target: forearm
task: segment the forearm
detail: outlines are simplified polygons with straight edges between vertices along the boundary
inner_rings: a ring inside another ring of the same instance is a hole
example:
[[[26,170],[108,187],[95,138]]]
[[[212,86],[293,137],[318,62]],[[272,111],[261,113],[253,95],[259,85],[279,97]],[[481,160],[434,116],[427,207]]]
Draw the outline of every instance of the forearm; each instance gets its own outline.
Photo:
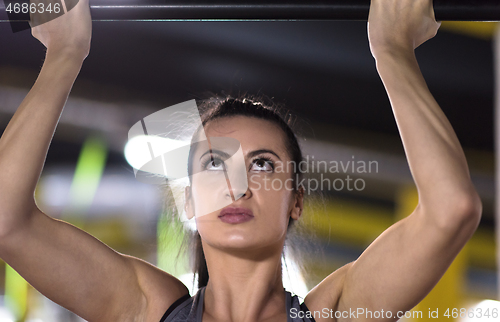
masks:
[[[53,54],[48,52],[39,76],[34,85],[15,113],[0,139],[0,213],[3,217],[6,214],[17,216],[28,213],[27,208],[33,205],[33,198],[36,185],[43,167],[47,152],[58,121],[72,86],[79,72],[83,60],[74,55],[69,54]]]
[[[403,143],[411,171],[419,193],[419,205],[426,207],[432,212],[441,212],[448,209],[454,210],[469,202],[477,202],[477,195],[471,182],[467,162],[460,144],[449,122],[430,92],[420,71],[417,61],[413,52],[408,51],[403,53],[384,53],[376,56],[377,68],[390,100]]]

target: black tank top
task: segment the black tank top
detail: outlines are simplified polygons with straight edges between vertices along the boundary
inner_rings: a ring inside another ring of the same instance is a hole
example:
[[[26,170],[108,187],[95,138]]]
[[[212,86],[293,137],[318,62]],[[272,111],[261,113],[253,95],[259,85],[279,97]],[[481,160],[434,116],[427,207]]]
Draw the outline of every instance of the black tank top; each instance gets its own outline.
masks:
[[[160,322],[202,322],[205,287],[203,287],[192,297],[188,294],[185,295],[172,304],[165,313]],[[286,306],[287,322],[315,322],[314,318],[308,318],[306,314],[309,311],[305,303],[300,304],[297,295],[291,295],[291,293],[285,290],[286,294]],[[298,317],[300,316],[305,316],[302,318]]]

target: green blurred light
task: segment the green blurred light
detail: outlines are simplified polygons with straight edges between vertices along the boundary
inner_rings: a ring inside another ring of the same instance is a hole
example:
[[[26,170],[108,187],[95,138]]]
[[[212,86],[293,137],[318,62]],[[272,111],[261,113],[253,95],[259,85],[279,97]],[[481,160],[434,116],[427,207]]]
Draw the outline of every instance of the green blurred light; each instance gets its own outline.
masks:
[[[28,290],[28,284],[23,277],[18,274],[13,268],[6,264],[5,281],[5,305],[14,316],[16,321],[20,321],[25,317],[27,308]]]
[[[173,218],[177,215],[170,212],[172,211],[168,209],[167,213],[160,214],[157,225],[157,266],[163,270],[171,274],[176,277],[179,277],[188,271],[188,261],[187,254],[183,252],[179,254],[179,251],[182,247],[183,241],[185,237],[185,230],[182,222]],[[167,187],[167,194],[172,194],[171,190]],[[174,199],[171,195],[166,198],[172,200]]]
[[[83,214],[91,205],[100,182],[106,164],[107,154],[107,148],[103,140],[96,137],[89,137],[84,143],[78,160],[74,176],[70,190],[69,206],[66,211],[71,211],[72,214]]]

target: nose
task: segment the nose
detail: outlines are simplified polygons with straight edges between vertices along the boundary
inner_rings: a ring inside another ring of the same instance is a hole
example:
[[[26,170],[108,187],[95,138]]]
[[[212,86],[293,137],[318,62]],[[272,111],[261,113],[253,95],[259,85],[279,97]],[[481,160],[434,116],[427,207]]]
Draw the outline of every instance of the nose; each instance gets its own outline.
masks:
[[[228,193],[227,193],[232,200],[233,201],[237,200],[243,197],[249,197],[249,190],[248,179],[246,175],[245,167],[244,166],[240,169],[235,170],[233,166],[233,171],[225,172],[226,178],[226,182],[228,190]]]
[[[251,196],[251,192],[247,187],[247,189],[246,191],[235,189],[230,189],[226,195],[228,197],[232,199],[235,201],[242,198],[248,198]]]

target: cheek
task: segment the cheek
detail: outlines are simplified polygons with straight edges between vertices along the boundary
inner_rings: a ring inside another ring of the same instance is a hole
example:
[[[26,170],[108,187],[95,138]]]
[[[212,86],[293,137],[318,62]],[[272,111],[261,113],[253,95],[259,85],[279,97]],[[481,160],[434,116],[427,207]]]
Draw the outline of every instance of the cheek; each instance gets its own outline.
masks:
[[[281,173],[277,172],[275,173],[257,173],[249,174],[249,181],[248,185],[251,190],[256,192],[263,191],[275,195],[286,195],[294,191],[294,179],[291,173],[285,172]]]
[[[223,172],[213,171],[214,172],[205,171],[193,175],[192,184],[192,194],[194,202],[194,216],[199,217],[204,216],[215,212],[231,204],[232,202],[229,191],[227,182]]]
[[[249,177],[249,187],[252,192],[254,198],[256,198],[262,206],[262,211],[266,212],[266,216],[270,221],[272,217],[274,222],[278,222],[286,227],[288,224],[288,213],[290,209],[290,199],[293,194],[293,182],[288,173],[274,174],[254,174]]]

